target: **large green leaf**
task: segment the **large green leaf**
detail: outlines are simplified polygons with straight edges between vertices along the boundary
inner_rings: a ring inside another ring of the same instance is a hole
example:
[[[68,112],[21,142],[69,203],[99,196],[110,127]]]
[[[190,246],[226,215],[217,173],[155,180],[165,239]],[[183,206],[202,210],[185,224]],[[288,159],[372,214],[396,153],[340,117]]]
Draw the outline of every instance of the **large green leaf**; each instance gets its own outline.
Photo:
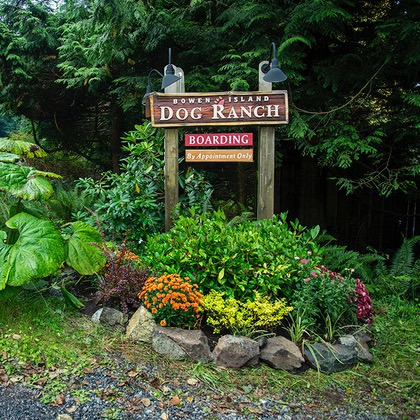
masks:
[[[20,160],[20,156],[19,156],[16,154],[4,152],[0,152],[0,162],[9,163],[16,163]]]
[[[65,242],[60,233],[52,222],[40,219],[26,213],[19,213],[6,222],[7,227],[19,230],[19,237],[16,243],[12,245],[8,245],[1,241],[0,246],[0,256],[5,256],[4,263],[0,268],[0,290],[4,289],[5,285],[18,286],[30,281],[34,278],[47,276],[53,273],[59,268],[65,257]]]
[[[78,221],[68,224],[73,227],[74,231],[68,241],[66,259],[66,263],[72,267],[81,274],[86,275],[91,275],[100,270],[106,264],[106,259],[102,251],[96,246],[91,243],[101,244],[102,240],[101,236],[97,230],[91,226],[83,222]]]
[[[38,158],[47,156],[47,154],[42,148],[37,145],[32,143],[19,140],[12,140],[8,138],[0,138],[0,151],[12,153],[17,155],[26,157],[31,158],[37,157]]]
[[[47,178],[60,178],[62,177],[54,173],[38,171],[33,168],[0,162],[0,190],[9,193],[14,196],[25,200],[38,201],[44,201],[51,197],[53,193],[53,189],[50,182]]]
[[[7,233],[3,231],[0,231],[0,290],[4,289],[6,285],[6,281],[4,280],[2,275],[7,257],[11,249],[11,245],[6,245]]]

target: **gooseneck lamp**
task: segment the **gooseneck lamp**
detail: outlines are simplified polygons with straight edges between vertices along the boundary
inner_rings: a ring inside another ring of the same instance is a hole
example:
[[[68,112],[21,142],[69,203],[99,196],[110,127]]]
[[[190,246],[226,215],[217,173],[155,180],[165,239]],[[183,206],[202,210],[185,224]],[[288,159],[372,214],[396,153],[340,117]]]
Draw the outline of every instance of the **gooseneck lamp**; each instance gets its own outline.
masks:
[[[169,62],[166,68],[166,73],[164,77],[163,77],[161,89],[164,89],[169,86],[181,79],[181,77],[175,75],[175,71],[173,66],[171,63],[171,48],[169,48]]]
[[[266,74],[262,77],[264,81],[273,83],[277,82],[281,82],[286,81],[287,77],[279,67],[278,61],[276,57],[276,46],[273,41],[270,55],[271,67],[270,69],[270,64],[267,64],[261,67],[262,72]],[[273,57],[271,61],[272,55]]]
[[[161,73],[156,69],[152,69],[149,73],[148,78],[148,82],[145,95],[143,97],[142,102],[145,106],[147,97],[151,94],[152,90],[151,83],[151,76],[153,72],[155,72],[161,76],[163,79],[164,77],[162,73]]]
[[[148,82],[145,95],[144,94],[142,102],[145,106],[147,97],[151,94],[152,90],[151,83],[151,76],[154,72],[162,77],[162,82],[161,89],[164,89],[169,86],[181,79],[181,77],[175,75],[175,71],[173,66],[171,63],[171,48],[169,48],[169,62],[166,68],[166,74],[164,75],[156,69],[152,69],[149,73],[148,78]]]

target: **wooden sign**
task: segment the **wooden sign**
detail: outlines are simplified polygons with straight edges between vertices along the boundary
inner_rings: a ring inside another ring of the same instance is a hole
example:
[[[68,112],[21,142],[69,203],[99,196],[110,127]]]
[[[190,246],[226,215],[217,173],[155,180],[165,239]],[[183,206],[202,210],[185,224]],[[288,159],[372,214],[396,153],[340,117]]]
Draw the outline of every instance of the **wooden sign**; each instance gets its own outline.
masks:
[[[287,91],[275,91],[271,92],[238,92],[186,93],[166,94],[154,92],[149,96],[152,126],[157,127],[202,126],[257,125],[276,125],[288,123],[288,102]]]
[[[185,134],[185,146],[249,146],[253,146],[253,133],[229,133],[223,134],[216,133],[218,134]]]
[[[253,162],[253,149],[230,149],[216,150],[214,149],[210,150],[193,149],[189,150],[186,150],[185,153],[186,162]]]

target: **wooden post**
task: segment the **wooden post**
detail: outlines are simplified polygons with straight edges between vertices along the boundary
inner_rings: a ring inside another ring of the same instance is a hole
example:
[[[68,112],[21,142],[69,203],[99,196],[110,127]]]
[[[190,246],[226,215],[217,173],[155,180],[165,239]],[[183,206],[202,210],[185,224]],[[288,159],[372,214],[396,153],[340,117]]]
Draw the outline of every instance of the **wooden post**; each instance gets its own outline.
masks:
[[[169,231],[172,226],[171,214],[174,207],[178,203],[179,193],[178,168],[179,155],[178,142],[178,129],[174,128],[165,128],[164,149],[164,159],[165,165],[164,169],[165,183],[165,232]],[[165,88],[165,93],[177,93],[185,91],[184,84],[184,73],[181,69],[174,66],[175,74],[182,77],[179,81]],[[166,66],[165,68],[165,75],[166,73]]]
[[[257,219],[259,220],[272,218],[274,211],[274,181],[275,159],[275,126],[261,126],[259,129],[258,154],[258,188]],[[262,65],[269,63],[266,61],[259,63],[259,91],[266,92],[272,91],[272,83],[263,80],[264,73],[261,70]]]

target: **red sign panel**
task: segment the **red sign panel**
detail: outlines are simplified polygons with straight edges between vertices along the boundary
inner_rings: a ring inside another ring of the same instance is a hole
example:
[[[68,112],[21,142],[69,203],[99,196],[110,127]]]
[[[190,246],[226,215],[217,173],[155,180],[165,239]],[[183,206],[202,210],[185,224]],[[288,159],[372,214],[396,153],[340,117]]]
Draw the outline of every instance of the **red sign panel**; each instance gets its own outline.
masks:
[[[185,146],[249,146],[253,145],[253,133],[220,133],[215,134],[185,134]]]
[[[271,92],[234,92],[188,93],[164,94],[155,92],[149,96],[152,125],[158,127],[201,126],[260,125],[276,125],[288,123],[288,102],[287,91],[275,91]]]

